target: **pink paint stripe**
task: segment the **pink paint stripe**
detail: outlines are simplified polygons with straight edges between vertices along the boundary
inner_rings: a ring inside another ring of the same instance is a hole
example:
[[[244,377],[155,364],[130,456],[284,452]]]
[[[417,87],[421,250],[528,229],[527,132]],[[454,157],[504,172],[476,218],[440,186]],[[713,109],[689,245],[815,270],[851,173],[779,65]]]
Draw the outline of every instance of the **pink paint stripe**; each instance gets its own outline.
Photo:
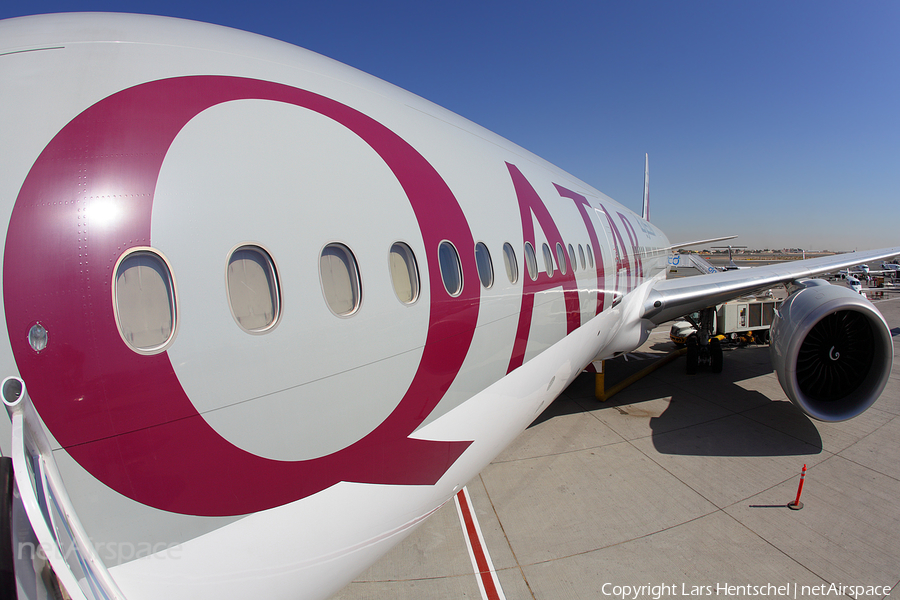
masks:
[[[489,600],[500,600],[506,597],[499,590],[499,582],[495,583],[494,574],[489,559],[486,547],[481,537],[477,522],[467,497],[465,487],[457,493],[457,501],[461,517],[463,521],[463,530],[476,565],[485,598]]]

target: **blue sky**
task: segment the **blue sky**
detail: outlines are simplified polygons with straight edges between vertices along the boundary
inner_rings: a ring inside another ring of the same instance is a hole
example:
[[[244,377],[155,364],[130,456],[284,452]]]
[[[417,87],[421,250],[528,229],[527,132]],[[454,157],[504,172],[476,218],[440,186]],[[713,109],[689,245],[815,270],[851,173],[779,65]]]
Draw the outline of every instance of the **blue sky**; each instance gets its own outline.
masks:
[[[736,243],[760,248],[865,249],[900,245],[900,29],[900,3],[892,1],[664,2],[520,2],[456,0],[452,2],[269,1],[237,2],[38,0],[0,6],[0,18],[47,12],[102,10],[169,15],[232,26],[281,39],[345,62],[440,104],[531,150],[637,211],[640,205],[644,152],[650,153],[653,220],[676,242],[739,233]]]

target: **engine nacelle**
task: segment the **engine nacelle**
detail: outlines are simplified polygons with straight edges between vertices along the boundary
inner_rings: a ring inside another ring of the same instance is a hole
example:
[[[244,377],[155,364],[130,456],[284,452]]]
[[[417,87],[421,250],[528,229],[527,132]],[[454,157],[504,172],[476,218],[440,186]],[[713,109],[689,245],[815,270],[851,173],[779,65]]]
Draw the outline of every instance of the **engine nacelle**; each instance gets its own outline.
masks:
[[[814,279],[798,283],[799,290],[792,293],[777,312],[771,328],[771,359],[781,385],[790,400],[811,417],[824,421],[841,421],[855,417],[871,406],[883,391],[890,375],[893,359],[893,345],[890,330],[882,315],[867,298],[845,287],[832,285],[822,280]]]

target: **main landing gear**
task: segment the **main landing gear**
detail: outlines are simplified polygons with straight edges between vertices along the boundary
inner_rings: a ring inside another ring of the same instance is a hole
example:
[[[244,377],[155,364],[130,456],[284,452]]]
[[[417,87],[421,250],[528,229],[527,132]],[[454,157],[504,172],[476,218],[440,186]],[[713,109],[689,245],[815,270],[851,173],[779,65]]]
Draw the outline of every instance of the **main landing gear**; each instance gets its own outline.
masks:
[[[686,373],[690,375],[695,374],[700,366],[707,367],[714,373],[722,373],[724,357],[720,339],[717,337],[709,338],[714,331],[715,308],[711,307],[700,311],[699,326],[696,333],[689,336],[686,341],[687,350],[686,357]]]

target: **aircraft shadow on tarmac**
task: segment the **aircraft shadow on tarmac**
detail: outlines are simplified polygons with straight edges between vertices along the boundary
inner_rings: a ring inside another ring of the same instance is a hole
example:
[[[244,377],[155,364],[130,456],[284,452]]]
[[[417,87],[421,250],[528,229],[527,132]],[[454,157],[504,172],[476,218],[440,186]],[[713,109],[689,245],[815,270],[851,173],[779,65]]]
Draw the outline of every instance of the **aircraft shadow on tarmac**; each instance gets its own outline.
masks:
[[[822,452],[823,442],[815,423],[799,409],[786,399],[772,370],[767,345],[726,352],[725,369],[719,375],[703,371],[691,376],[685,374],[683,356],[602,403],[594,397],[594,374],[582,374],[531,426],[568,414],[589,413],[628,439],[645,436],[648,425],[654,447],[660,454],[706,456],[788,456],[818,454]],[[650,361],[625,361],[620,358],[607,362],[607,388],[648,365]],[[647,425],[624,423],[634,419],[648,421]],[[672,344],[658,344],[659,350],[671,351]]]

